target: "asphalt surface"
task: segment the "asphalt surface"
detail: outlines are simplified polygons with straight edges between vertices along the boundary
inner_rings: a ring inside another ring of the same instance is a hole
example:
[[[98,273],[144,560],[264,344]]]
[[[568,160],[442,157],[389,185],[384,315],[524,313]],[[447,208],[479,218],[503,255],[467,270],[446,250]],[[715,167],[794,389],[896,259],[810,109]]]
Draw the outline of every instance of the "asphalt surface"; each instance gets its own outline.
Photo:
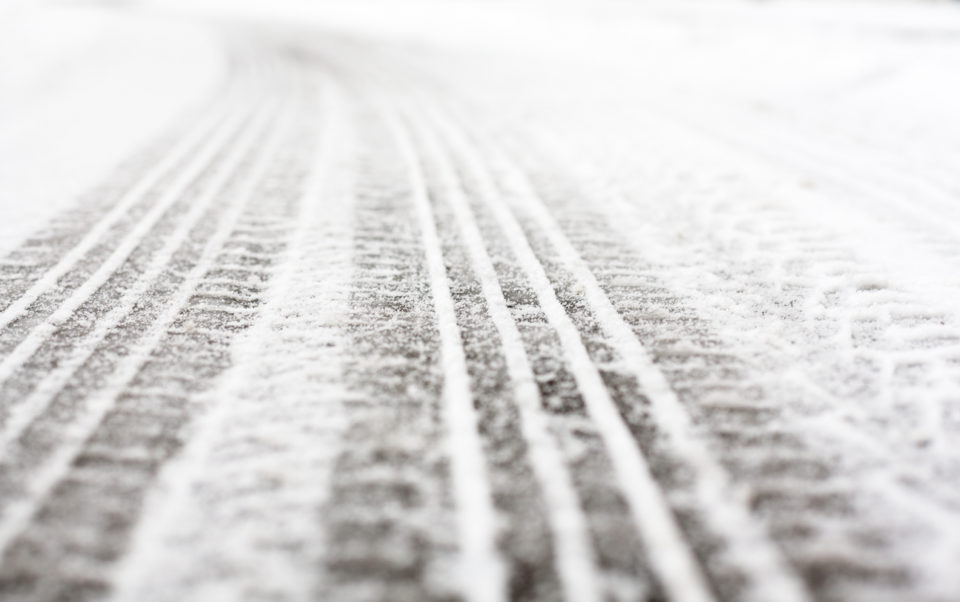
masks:
[[[960,449],[960,328],[951,311],[957,254],[948,207],[957,196],[925,175],[937,169],[949,181],[948,157],[886,169],[869,153],[898,152],[879,143],[851,153],[793,120],[726,114],[703,97],[619,93],[612,73],[576,64],[541,70],[476,51],[442,54],[410,42],[224,21],[207,23],[228,61],[215,90],[6,254],[0,271],[0,600],[627,601],[945,601],[960,598]],[[905,265],[873,251],[886,227],[910,239]],[[911,280],[911,266],[935,275]]]

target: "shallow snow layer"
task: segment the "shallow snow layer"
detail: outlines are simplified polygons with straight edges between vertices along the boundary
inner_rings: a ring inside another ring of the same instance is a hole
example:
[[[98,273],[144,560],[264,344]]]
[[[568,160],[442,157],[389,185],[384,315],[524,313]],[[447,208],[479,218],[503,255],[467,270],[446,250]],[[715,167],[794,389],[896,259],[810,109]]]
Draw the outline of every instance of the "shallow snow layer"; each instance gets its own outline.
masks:
[[[931,601],[960,598],[960,300],[960,7],[939,2],[689,1],[518,2],[365,0],[354,2],[171,0],[96,7],[83,4],[7,9],[0,24],[0,599],[231,600],[569,600]]]

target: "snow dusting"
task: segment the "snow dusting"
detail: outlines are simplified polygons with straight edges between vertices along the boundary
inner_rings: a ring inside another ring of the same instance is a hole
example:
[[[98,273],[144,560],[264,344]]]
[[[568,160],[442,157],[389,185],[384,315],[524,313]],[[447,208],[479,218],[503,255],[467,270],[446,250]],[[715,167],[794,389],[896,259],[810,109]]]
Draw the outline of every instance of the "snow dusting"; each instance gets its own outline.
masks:
[[[960,4],[943,0],[598,0],[143,1],[10,3],[0,7],[0,601],[204,601],[949,602],[960,598],[960,112]]]

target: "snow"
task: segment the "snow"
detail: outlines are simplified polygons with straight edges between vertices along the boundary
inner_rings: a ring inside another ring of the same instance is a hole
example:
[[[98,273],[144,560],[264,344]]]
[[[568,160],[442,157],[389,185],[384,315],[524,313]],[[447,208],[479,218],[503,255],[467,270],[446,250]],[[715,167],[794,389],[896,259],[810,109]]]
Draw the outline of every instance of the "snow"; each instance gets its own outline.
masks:
[[[960,6],[950,2],[773,0],[599,1],[360,0],[353,2],[148,0],[120,5],[69,3],[0,8],[0,490],[0,583],[39,583],[27,599],[51,598],[78,575],[116,600],[304,599],[592,599],[645,594],[679,600],[949,600],[960,591],[960,185]]]
[[[4,254],[59,212],[71,206],[76,197],[99,182],[103,174],[171,128],[185,113],[210,96],[222,79],[225,67],[220,43],[201,28],[188,24],[132,16],[84,6],[40,6],[36,8],[8,7],[0,10],[0,145],[0,249]]]

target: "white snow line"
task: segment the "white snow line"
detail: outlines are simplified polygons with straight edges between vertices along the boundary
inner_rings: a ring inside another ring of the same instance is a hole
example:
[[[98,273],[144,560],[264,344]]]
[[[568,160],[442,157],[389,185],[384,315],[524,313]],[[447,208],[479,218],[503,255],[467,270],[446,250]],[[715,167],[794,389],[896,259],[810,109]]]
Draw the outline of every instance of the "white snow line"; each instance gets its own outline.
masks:
[[[458,522],[461,538],[460,576],[465,598],[472,602],[498,602],[506,599],[506,571],[496,545],[497,521],[480,440],[476,415],[470,389],[465,357],[439,240],[426,191],[424,178],[416,152],[403,125],[388,107],[382,111],[406,163],[411,193],[423,238],[441,343],[444,413],[449,431],[447,436]]]
[[[435,112],[437,119],[450,139],[456,141],[468,168],[478,181],[483,199],[489,206],[514,252],[517,260],[529,279],[543,310],[559,337],[589,413],[594,420],[607,448],[621,490],[625,496],[652,563],[670,599],[687,602],[714,602],[714,596],[663,495],[632,435],[623,421],[596,367],[592,362],[576,327],[558,300],[544,269],[529,244],[519,224],[500,198],[481,159],[448,121]]]
[[[30,473],[30,482],[27,486],[28,496],[7,507],[0,525],[0,556],[6,550],[16,535],[26,528],[45,498],[56,484],[69,470],[71,461],[82,448],[89,436],[109,411],[124,388],[136,375],[189,299],[204,274],[209,270],[267,167],[285,124],[276,126],[270,140],[265,144],[256,164],[247,173],[246,188],[232,197],[232,206],[221,219],[214,235],[208,240],[200,257],[165,310],[150,327],[146,334],[130,352],[112,375],[110,382],[88,401],[88,411],[72,424],[72,428],[63,435],[60,447],[44,464]],[[252,128],[244,141],[234,153],[239,157],[256,138],[254,134],[258,128]]]
[[[684,459],[686,465],[696,472],[696,491],[701,507],[707,510],[710,527],[731,546],[731,555],[736,558],[738,567],[749,569],[750,580],[744,599],[762,602],[774,599],[783,602],[804,602],[810,599],[800,579],[788,565],[763,528],[752,516],[724,470],[694,433],[690,420],[663,374],[656,366],[629,326],[616,310],[583,260],[558,226],[524,174],[489,143],[485,147],[510,177],[514,192],[522,199],[523,209],[531,214],[549,240],[559,258],[583,288],[585,296],[605,333],[621,355],[624,364],[635,377],[654,408],[653,418],[669,439],[671,449]],[[504,219],[509,219],[519,235],[523,234],[514,217],[504,208]]]
[[[195,201],[186,215],[153,258],[147,268],[107,314],[98,320],[94,329],[73,351],[71,355],[41,381],[30,395],[12,407],[8,418],[0,429],[0,456],[47,407],[54,396],[68,381],[74,373],[95,351],[98,345],[147,292],[168,265],[170,260],[183,243],[213,201],[217,192],[232,174],[253,142],[260,124],[247,130],[243,140],[238,142],[201,197]],[[32,341],[30,351],[35,351],[43,341],[40,337],[34,337],[40,340]],[[265,118],[261,115],[259,122]]]
[[[159,543],[172,529],[186,504],[194,484],[200,481],[204,465],[208,460],[227,415],[237,410],[230,401],[237,399],[255,376],[248,372],[235,379],[222,379],[217,389],[210,394],[212,408],[203,416],[190,441],[177,458],[164,467],[146,503],[148,508],[143,513],[152,519],[140,522],[131,538],[130,551],[114,572],[116,578],[110,599],[116,602],[138,599],[141,595],[138,589],[156,565]],[[267,290],[268,300],[258,321],[239,344],[238,354],[254,357],[259,356],[264,333],[270,329],[278,311],[276,304],[284,302],[296,276],[295,269],[306,253],[306,240],[316,223],[316,214],[329,184],[327,180],[337,144],[342,135],[342,99],[332,80],[324,79],[327,87],[321,103],[321,111],[324,116],[317,159],[309,184],[299,200],[300,209],[295,232],[284,254],[283,268]]]
[[[33,329],[0,363],[0,384],[4,381],[33,354],[61,323],[65,321],[119,269],[172,205],[177,201],[223,146],[233,132],[234,123],[240,121],[243,114],[231,115],[229,126],[222,129],[189,167],[182,171],[176,181],[131,231],[126,235],[118,246],[93,274],[64,301],[59,308]]]
[[[528,449],[530,460],[544,495],[544,503],[548,521],[555,536],[557,571],[564,590],[564,599],[580,602],[600,602],[603,594],[588,526],[570,476],[556,442],[549,431],[548,421],[542,410],[541,396],[517,326],[508,308],[493,264],[486,250],[482,235],[471,212],[468,201],[453,172],[453,168],[434,137],[424,133],[426,151],[440,167],[444,197],[449,200],[486,300],[492,320],[500,336],[516,402],[520,411],[522,433]],[[420,126],[418,130],[427,131],[428,127]]]
[[[213,115],[206,119],[135,184],[97,224],[92,227],[79,243],[70,250],[23,294],[0,312],[0,329],[4,328],[14,320],[21,316],[42,294],[56,286],[59,279],[65,274],[88,252],[101,241],[105,233],[120,219],[169,171],[190,154],[191,150],[220,123],[229,123],[230,119],[224,119],[218,110]]]

